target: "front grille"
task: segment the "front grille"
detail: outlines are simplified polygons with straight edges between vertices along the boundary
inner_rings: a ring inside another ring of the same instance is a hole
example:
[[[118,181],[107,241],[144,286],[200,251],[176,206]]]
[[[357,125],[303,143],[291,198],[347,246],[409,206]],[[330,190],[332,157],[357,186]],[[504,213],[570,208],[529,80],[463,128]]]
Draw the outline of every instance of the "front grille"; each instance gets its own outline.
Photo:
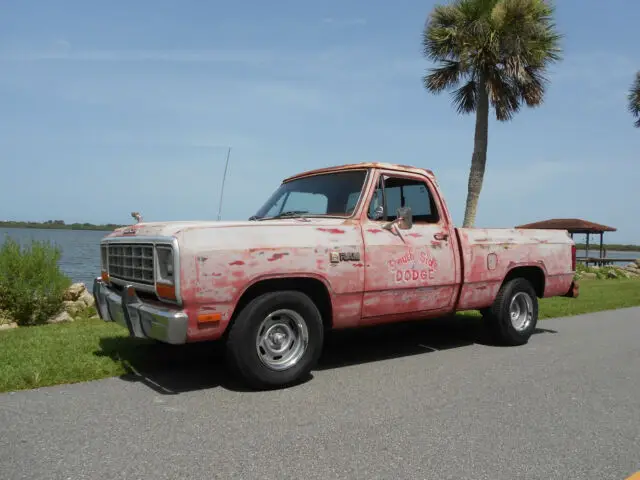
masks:
[[[114,243],[108,245],[108,268],[110,277],[117,279],[151,285],[154,285],[154,248],[152,244],[140,243]]]

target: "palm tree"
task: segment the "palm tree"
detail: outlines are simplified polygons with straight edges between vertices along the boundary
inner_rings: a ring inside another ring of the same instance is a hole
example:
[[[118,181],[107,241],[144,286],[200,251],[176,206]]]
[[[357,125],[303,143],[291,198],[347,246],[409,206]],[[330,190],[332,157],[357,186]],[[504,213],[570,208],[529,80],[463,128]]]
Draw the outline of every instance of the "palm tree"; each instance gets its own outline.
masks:
[[[453,102],[459,114],[476,113],[474,146],[469,177],[467,198],[463,227],[470,227],[474,225],[479,197],[484,177],[488,140],[489,109],[493,107],[497,121],[508,121],[518,112],[523,104],[534,108],[542,103],[546,85],[545,71],[549,64],[560,59],[560,35],[556,31],[552,16],[555,9],[546,0],[453,0],[449,5],[437,5],[427,21],[423,34],[424,56],[437,64],[423,79],[425,88],[432,93],[439,93],[446,89],[456,88],[452,93]]]
[[[640,71],[636,73],[636,77],[632,85],[628,95],[628,108],[631,113],[636,119],[635,123],[634,123],[636,127],[640,128]]]

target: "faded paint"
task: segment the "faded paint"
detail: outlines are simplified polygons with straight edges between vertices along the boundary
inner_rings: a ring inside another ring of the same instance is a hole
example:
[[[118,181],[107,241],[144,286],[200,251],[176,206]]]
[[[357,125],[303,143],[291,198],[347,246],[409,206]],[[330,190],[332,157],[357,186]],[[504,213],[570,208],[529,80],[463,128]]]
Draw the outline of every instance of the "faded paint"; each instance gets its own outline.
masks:
[[[569,290],[573,276],[571,269],[571,246],[573,242],[565,232],[549,230],[543,231],[535,230],[531,231],[512,229],[474,229],[458,228],[465,273],[463,278],[461,295],[458,306],[459,310],[483,308],[491,305],[505,277],[512,269],[520,267],[534,267],[541,270],[545,277],[545,297],[563,294]],[[496,258],[487,264],[490,255]]]
[[[295,218],[237,222],[173,222],[141,223],[133,226],[136,237],[175,237],[180,247],[180,293],[184,310],[189,317],[188,342],[219,338],[225,331],[243,294],[257,282],[286,278],[314,279],[328,291],[331,303],[333,329],[443,315],[459,310],[484,308],[492,304],[503,281],[513,268],[536,267],[545,275],[544,297],[563,295],[570,291],[573,276],[571,247],[574,243],[565,232],[547,230],[489,229],[455,228],[433,175],[424,169],[377,163],[318,170],[295,177],[353,168],[373,168],[363,189],[362,200],[350,218]],[[397,173],[424,181],[432,192],[440,220],[436,223],[414,222],[410,230],[391,231],[384,228],[384,222],[367,219],[368,205],[379,174]],[[203,312],[220,314],[220,321],[208,325],[197,323],[197,316]],[[124,237],[123,228],[110,233],[108,238]]]
[[[364,246],[359,225],[344,225],[343,220],[314,219],[304,223],[292,222],[288,220],[274,220],[259,222],[250,222],[252,228],[247,228],[241,223],[237,226],[209,226],[205,228],[184,230],[176,235],[181,246],[181,292],[185,305],[191,305],[189,334],[194,333],[194,338],[206,335],[210,338],[217,338],[224,331],[241,296],[252,285],[264,279],[290,277],[305,277],[319,280],[328,288],[331,297],[336,326],[355,326],[359,321],[365,270],[363,262],[342,261],[335,264],[329,264],[329,240],[335,230],[340,230],[340,253],[354,252],[364,259]],[[193,320],[200,309],[215,306],[222,316],[218,329],[207,329],[205,334]],[[228,268],[229,258],[235,258],[245,263],[243,267],[230,272]],[[208,256],[208,261],[203,265],[196,261],[196,256]],[[219,277],[213,277],[210,273],[229,272]]]
[[[398,173],[412,173],[429,178],[432,182],[436,180],[431,170],[415,167],[397,164],[378,162],[364,162],[356,164],[349,164],[312,170],[300,173],[287,178],[282,182],[288,182],[300,178],[321,174],[352,170],[359,170],[380,169],[389,170]]]

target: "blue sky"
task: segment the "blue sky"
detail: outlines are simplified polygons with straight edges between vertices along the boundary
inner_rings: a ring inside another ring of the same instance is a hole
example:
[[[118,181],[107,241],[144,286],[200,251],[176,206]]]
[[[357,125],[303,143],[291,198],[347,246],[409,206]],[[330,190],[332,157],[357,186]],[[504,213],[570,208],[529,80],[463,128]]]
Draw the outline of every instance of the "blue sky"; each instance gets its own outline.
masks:
[[[421,29],[435,1],[240,1],[236,2],[151,0],[98,2],[60,0],[55,2],[2,0],[0,22],[0,219],[87,221],[129,223],[131,210],[141,211],[147,220],[215,219],[227,145],[232,146],[222,219],[244,219],[254,213],[284,177],[299,171],[335,164],[375,160],[415,165],[432,169],[437,174],[457,225],[462,222],[473,139],[473,116],[457,116],[446,93],[437,97],[424,91],[420,79],[430,65],[421,55]],[[552,217],[578,217],[618,227],[618,232],[607,236],[608,241],[640,243],[638,208],[640,181],[640,133],[626,109],[626,92],[640,66],[635,19],[640,18],[640,3],[626,0],[564,0],[557,3],[557,24],[563,34],[564,61],[550,71],[551,84],[543,107],[522,111],[510,124],[490,123],[487,171],[476,226],[505,227]]]

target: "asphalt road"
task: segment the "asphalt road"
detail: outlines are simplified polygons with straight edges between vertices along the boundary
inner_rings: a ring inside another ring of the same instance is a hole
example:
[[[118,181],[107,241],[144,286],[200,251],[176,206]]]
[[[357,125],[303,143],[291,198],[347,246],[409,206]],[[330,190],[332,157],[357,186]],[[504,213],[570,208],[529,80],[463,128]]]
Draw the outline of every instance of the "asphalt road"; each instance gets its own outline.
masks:
[[[442,321],[342,335],[331,338],[320,367],[310,381],[286,390],[267,392],[244,392],[215,365],[219,360],[215,354],[190,353],[187,359],[177,357],[177,369],[149,378],[138,376],[0,395],[0,479],[208,479],[217,478],[376,479],[563,479],[623,480],[640,469],[640,308],[539,322],[540,331],[526,346],[514,348],[490,346],[475,323]]]

